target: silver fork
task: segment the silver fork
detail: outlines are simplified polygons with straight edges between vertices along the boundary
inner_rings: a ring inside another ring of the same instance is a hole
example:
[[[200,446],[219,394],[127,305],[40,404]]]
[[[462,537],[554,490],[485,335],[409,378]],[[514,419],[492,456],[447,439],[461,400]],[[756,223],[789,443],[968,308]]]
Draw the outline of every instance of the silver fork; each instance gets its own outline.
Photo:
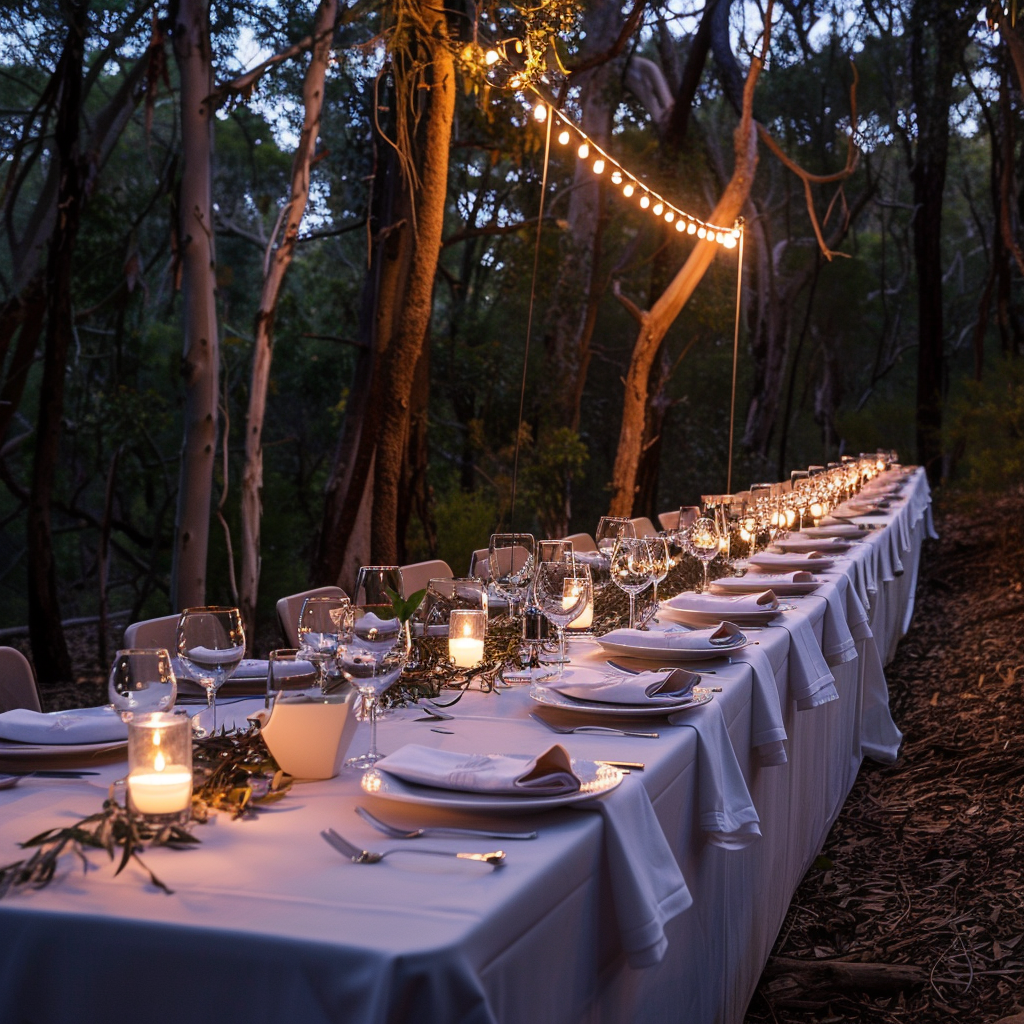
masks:
[[[502,850],[485,853],[452,852],[411,847],[398,850],[373,851],[363,850],[347,841],[333,829],[325,829],[320,834],[325,841],[353,863],[366,864],[376,863],[394,853],[408,853],[447,857],[480,862],[496,867],[503,865],[506,855]]]
[[[537,831],[514,832],[503,832],[450,827],[425,827],[409,830],[404,830],[384,822],[373,815],[365,808],[358,806],[354,809],[366,822],[388,837],[398,839],[410,839],[422,837],[470,837],[512,840],[534,840],[538,835]]]
[[[659,738],[659,732],[645,732],[625,730],[611,727],[592,725],[582,725],[574,727],[558,726],[548,721],[541,715],[531,712],[530,717],[555,733],[566,735],[577,734],[599,734],[645,738]]]

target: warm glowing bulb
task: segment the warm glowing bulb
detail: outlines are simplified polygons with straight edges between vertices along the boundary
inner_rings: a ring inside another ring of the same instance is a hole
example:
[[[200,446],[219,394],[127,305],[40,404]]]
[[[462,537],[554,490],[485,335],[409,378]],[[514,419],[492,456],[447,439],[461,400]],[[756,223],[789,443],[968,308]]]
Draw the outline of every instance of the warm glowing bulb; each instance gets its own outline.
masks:
[[[824,513],[824,509],[823,505],[815,501],[809,508],[810,513],[813,518],[820,518]]]
[[[687,226],[687,233],[692,235],[696,233],[697,229],[696,222],[690,221]]]
[[[657,217],[661,215],[664,209],[663,203],[659,202],[654,205],[653,212]]]
[[[672,223],[675,218],[675,213],[671,210],[665,211],[664,217],[667,223]]]
[[[684,221],[680,220],[676,222],[676,230],[681,233],[686,230],[686,226]]]
[[[563,146],[568,144],[570,140],[570,134],[568,130],[563,130],[558,137],[558,142]]]
[[[588,157],[590,150],[588,144],[584,142],[580,144],[577,152],[580,159],[585,159]]]
[[[618,170],[612,171],[611,179],[612,183],[617,185],[622,182],[622,173]]]
[[[598,175],[602,174],[605,167],[605,161],[600,158],[594,161],[593,168],[594,173]]]
[[[738,239],[740,236],[740,232],[739,228],[735,227],[732,230],[731,234],[734,239]]]
[[[700,239],[704,239],[707,233],[703,225],[697,229],[697,234]]]
[[[650,203],[650,198],[646,194],[641,197],[640,202],[640,206],[645,209],[649,207]]]
[[[485,61],[488,66],[493,66],[501,58],[497,51],[492,49],[487,51],[485,55]]]
[[[623,192],[624,196],[628,198],[632,196],[634,192],[634,187],[632,183],[627,182],[623,188]]]
[[[720,244],[724,242],[724,234],[721,232],[717,232],[714,237],[716,242]]]
[[[510,80],[510,84],[511,88],[516,89],[520,87],[521,81],[519,77],[515,77]]]
[[[725,248],[730,249],[735,248],[737,244],[736,238],[731,234],[727,234],[724,238],[723,243],[722,243]]]
[[[547,107],[543,104],[537,104],[533,110],[533,116],[536,121],[543,123],[547,117]]]

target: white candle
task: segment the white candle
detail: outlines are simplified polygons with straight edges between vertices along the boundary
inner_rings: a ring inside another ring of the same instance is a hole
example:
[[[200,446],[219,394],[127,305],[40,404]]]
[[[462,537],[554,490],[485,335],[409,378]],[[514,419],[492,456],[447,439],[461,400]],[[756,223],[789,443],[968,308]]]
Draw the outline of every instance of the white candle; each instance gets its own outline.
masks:
[[[591,593],[586,604],[580,613],[567,624],[567,628],[576,629],[582,629],[591,628],[593,621],[593,597]],[[563,608],[569,610],[574,607],[578,599],[578,589],[573,585],[571,580],[566,580],[565,585],[565,592],[563,598]]]
[[[472,637],[449,637],[448,647],[449,654],[457,667],[471,668],[483,661],[484,653],[484,640]]]
[[[192,773],[183,765],[171,765],[162,771],[133,771],[128,777],[128,789],[132,804],[140,814],[170,814],[183,811],[190,806],[192,793]]]

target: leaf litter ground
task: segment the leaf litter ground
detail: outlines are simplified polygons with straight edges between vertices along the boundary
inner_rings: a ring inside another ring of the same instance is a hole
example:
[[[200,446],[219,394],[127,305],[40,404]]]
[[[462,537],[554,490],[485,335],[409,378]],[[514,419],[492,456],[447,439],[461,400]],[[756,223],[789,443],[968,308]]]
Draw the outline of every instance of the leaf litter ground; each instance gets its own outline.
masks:
[[[798,889],[746,1018],[746,1024],[795,1024],[799,1022],[995,1022],[1024,1010],[1024,727],[1024,495],[1023,491],[978,506],[948,503],[935,514],[941,540],[925,544],[914,622],[887,672],[893,716],[906,737],[896,765],[865,765],[820,855]]]

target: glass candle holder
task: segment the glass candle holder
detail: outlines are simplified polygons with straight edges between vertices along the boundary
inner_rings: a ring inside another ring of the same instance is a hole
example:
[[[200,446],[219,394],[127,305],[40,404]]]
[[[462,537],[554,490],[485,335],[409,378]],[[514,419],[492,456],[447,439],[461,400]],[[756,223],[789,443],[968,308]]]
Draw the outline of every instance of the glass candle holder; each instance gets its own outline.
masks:
[[[594,610],[593,588],[591,586],[587,602],[580,613],[566,625],[566,630],[569,635],[589,634],[592,630]],[[563,606],[567,609],[574,607],[577,602],[581,587],[585,585],[582,581],[566,580],[564,584]]]
[[[155,824],[185,824],[191,816],[192,782],[192,736],[189,717],[185,714],[154,713],[146,716],[136,716],[128,725],[128,756],[127,797],[129,808]]]
[[[486,631],[487,613],[481,609],[453,609],[450,614],[448,648],[450,656],[457,667],[472,668],[484,661],[484,639]]]

